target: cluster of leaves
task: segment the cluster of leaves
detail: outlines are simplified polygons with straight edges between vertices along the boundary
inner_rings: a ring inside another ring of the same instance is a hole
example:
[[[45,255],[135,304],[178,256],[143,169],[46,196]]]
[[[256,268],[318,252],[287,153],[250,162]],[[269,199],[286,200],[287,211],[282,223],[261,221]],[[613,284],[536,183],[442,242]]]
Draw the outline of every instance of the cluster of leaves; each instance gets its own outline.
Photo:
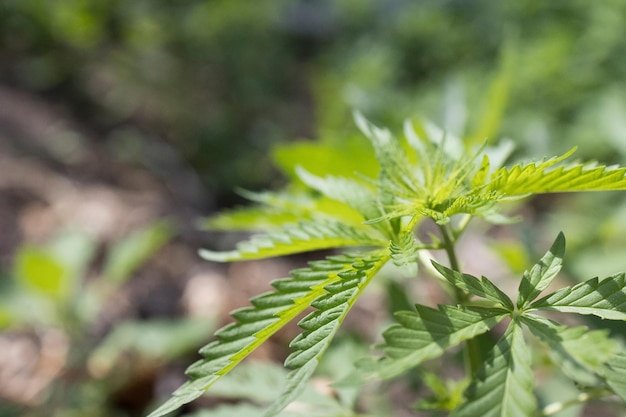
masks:
[[[508,316],[510,326],[474,375],[457,415],[477,415],[478,409],[499,415],[507,409],[517,415],[530,415],[534,406],[529,351],[523,341],[522,324],[549,346],[556,359],[573,379],[589,384],[597,379],[616,392],[625,382],[618,375],[625,358],[614,356],[615,346],[604,333],[564,327],[535,314],[543,309],[594,315],[611,319],[623,319],[626,312],[623,274],[599,282],[595,279],[537,300],[560,268],[565,239],[560,236],[550,252],[521,281],[517,304],[485,277],[481,280],[459,273],[453,246],[473,216],[497,223],[514,220],[503,214],[500,203],[520,199],[536,193],[626,189],[626,168],[608,167],[591,163],[565,163],[574,151],[542,161],[502,166],[512,149],[507,141],[495,147],[447,135],[430,123],[406,124],[403,138],[396,137],[356,114],[356,124],[372,144],[373,152],[344,153],[324,143],[311,146],[304,159],[301,147],[281,151],[282,168],[295,179],[283,192],[245,193],[258,205],[217,216],[207,223],[211,228],[264,228],[267,233],[240,244],[234,251],[218,252],[203,250],[200,255],[211,261],[232,261],[254,259],[323,249],[344,248],[342,254],[311,263],[309,267],[292,271],[291,277],[273,281],[274,291],[251,299],[252,306],[231,313],[235,322],[216,332],[216,339],[200,351],[203,358],[188,368],[190,380],[173,393],[172,398],[149,416],[160,417],[197,398],[284,325],[312,305],[315,310],[298,323],[303,332],[290,345],[293,350],[285,365],[291,370],[283,393],[265,415],[275,415],[299,395],[356,299],[381,268],[390,261],[400,266],[415,266],[421,252],[440,249],[449,253],[452,270],[438,265],[434,266],[456,290],[458,306],[442,306],[438,310],[418,305],[416,312],[398,314],[399,324],[386,331],[385,357],[370,370],[382,378],[396,375],[442,353],[447,348],[484,333]],[[416,237],[415,230],[424,221],[434,221],[442,234],[425,242]],[[602,353],[594,356],[578,349],[578,344],[592,340],[602,345]],[[315,165],[318,160],[338,161],[321,173]],[[491,304],[479,307],[472,305],[471,295],[486,298]]]
[[[565,242],[561,233],[550,250],[530,271],[525,272],[519,286],[517,302],[513,301],[485,276],[480,279],[468,274],[463,274],[435,263],[435,267],[452,285],[469,294],[489,301],[489,306],[440,306],[436,309],[416,304],[416,311],[399,312],[396,316],[398,323],[385,330],[384,357],[377,362],[369,364],[370,372],[380,378],[390,378],[415,367],[427,360],[440,356],[447,349],[490,330],[507,317],[510,321],[503,335],[493,348],[465,391],[465,401],[460,404],[449,404],[450,409],[455,409],[451,416],[474,416],[533,415],[536,411],[537,403],[533,393],[534,385],[530,347],[524,342],[523,327],[527,327],[533,335],[548,347],[552,359],[567,376],[580,385],[595,391],[614,392],[626,401],[626,378],[622,372],[626,359],[618,343],[610,338],[607,331],[561,325],[538,314],[543,311],[555,311],[599,316],[604,319],[626,320],[626,281],[623,272],[600,281],[596,278],[562,289],[536,300],[537,296],[546,289],[561,269]]]

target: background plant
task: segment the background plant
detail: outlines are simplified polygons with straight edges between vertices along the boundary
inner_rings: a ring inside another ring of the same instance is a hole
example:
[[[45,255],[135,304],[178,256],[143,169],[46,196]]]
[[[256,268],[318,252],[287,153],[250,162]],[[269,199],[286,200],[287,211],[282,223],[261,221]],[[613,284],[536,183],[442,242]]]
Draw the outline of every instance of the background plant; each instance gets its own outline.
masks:
[[[501,204],[541,193],[626,189],[626,168],[567,162],[574,149],[562,155],[535,162],[501,166],[512,149],[508,141],[491,146],[471,138],[465,141],[444,132],[428,122],[405,124],[403,139],[397,139],[387,130],[376,127],[357,113],[355,121],[372,146],[374,155],[344,152],[322,143],[304,159],[282,155],[282,161],[292,161],[285,169],[295,172],[299,180],[282,192],[245,193],[262,205],[220,215],[208,222],[213,228],[264,226],[269,231],[238,245],[236,250],[226,252],[200,251],[206,260],[235,261],[324,249],[345,248],[340,254],[311,262],[309,267],[292,271],[291,277],[273,281],[274,291],[251,299],[252,306],[232,312],[235,322],[216,332],[217,339],[199,351],[204,357],[186,370],[191,380],[174,392],[172,398],[149,416],[161,416],[200,396],[272,335],[311,306],[316,310],[297,323],[303,332],[289,344],[292,352],[284,364],[291,369],[283,392],[264,415],[276,415],[302,392],[352,306],[386,263],[415,270],[419,259],[448,283],[453,304],[433,308],[418,304],[414,311],[396,312],[398,323],[384,332],[383,359],[361,363],[362,378],[389,378],[412,369],[424,361],[440,356],[449,348],[465,342],[467,373],[464,394],[446,402],[439,398],[440,407],[460,416],[493,415],[540,415],[534,393],[531,354],[522,331],[526,327],[547,346],[553,361],[562,367],[564,373],[580,386],[587,399],[614,394],[623,396],[624,380],[620,373],[625,358],[619,354],[619,342],[610,339],[606,331],[589,331],[584,327],[565,327],[537,313],[544,311],[590,314],[617,321],[626,318],[626,284],[623,273],[599,281],[595,278],[537,299],[561,269],[565,240],[560,234],[548,253],[521,278],[516,303],[486,276],[480,279],[462,273],[456,254],[456,243],[474,217],[498,224],[515,221],[503,212]],[[506,317],[510,322],[494,344],[485,335]],[[450,268],[428,260],[433,249],[446,252]],[[319,161],[342,161],[331,165],[319,176],[307,170]],[[439,232],[422,239],[418,230],[432,222]],[[363,173],[361,167],[371,167],[377,162],[375,178]],[[566,407],[566,403],[545,407],[543,414]]]

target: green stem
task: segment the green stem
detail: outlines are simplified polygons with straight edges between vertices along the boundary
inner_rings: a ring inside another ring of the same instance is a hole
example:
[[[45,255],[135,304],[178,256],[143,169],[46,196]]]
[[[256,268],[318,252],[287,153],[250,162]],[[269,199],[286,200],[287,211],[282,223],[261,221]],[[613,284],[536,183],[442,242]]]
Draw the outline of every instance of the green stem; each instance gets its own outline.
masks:
[[[451,269],[455,271],[460,272],[460,266],[456,254],[454,244],[455,246],[455,238],[453,237],[452,230],[446,225],[438,225],[442,238],[443,248],[447,255]],[[465,304],[468,300],[469,295],[465,293],[457,287],[455,285],[453,289],[455,296],[455,303],[460,304]]]
[[[598,388],[587,392],[583,392],[574,398],[563,402],[559,402],[553,403],[545,407],[536,414],[537,417],[549,416],[560,412],[568,408],[585,403],[593,399],[601,398],[611,394],[606,389],[602,388]]]
[[[460,265],[455,250],[455,244],[458,237],[454,232],[449,225],[438,225],[442,237],[443,247],[449,259],[450,268],[461,273]],[[472,375],[478,371],[482,364],[483,360],[483,356],[481,352],[481,346],[479,338],[474,338],[466,341],[465,354],[465,358],[468,374]],[[469,295],[454,285],[454,295],[456,304],[465,305],[469,300]]]

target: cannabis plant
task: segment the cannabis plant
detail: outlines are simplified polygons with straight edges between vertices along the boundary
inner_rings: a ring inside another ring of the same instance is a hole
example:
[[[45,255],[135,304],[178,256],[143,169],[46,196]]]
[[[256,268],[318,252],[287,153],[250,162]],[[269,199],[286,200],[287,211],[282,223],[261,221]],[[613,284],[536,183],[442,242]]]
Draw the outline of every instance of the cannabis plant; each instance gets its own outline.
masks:
[[[213,229],[265,229],[228,252],[200,251],[205,260],[224,262],[257,259],[309,251],[341,248],[334,254],[291,272],[290,277],[272,281],[273,291],[250,299],[252,305],[232,312],[234,322],[216,332],[214,340],[199,351],[202,358],[187,369],[189,380],[149,417],[160,417],[199,397],[261,344],[311,306],[314,310],[297,323],[302,331],[290,344],[292,352],[284,364],[290,370],[283,393],[267,411],[266,416],[275,416],[300,394],[355,302],[387,263],[415,271],[418,264],[432,272],[451,295],[451,303],[434,308],[417,304],[413,310],[396,312],[396,323],[384,331],[378,355],[358,362],[358,378],[364,381],[389,379],[419,369],[420,365],[459,345],[465,354],[467,377],[456,385],[460,395],[444,391],[430,406],[450,412],[452,416],[523,416],[550,415],[572,402],[557,403],[540,410],[535,394],[531,350],[544,344],[551,359],[582,392],[574,402],[603,397],[618,397],[626,401],[626,355],[607,331],[558,323],[553,312],[594,315],[607,320],[626,320],[626,281],[624,273],[601,279],[595,278],[552,292],[546,291],[562,266],[566,238],[560,234],[546,254],[521,277],[516,296],[511,298],[490,279],[462,273],[455,247],[473,217],[497,224],[514,221],[503,208],[503,203],[523,199],[533,194],[626,189],[626,168],[609,167],[593,163],[568,162],[574,149],[561,156],[503,167],[513,148],[508,141],[495,145],[452,137],[429,123],[405,123],[404,137],[398,138],[356,114],[356,122],[372,149],[364,152],[365,140],[349,140],[335,148],[326,143],[295,146],[277,155],[285,170],[294,174],[294,181],[282,192],[244,193],[257,205],[218,215],[208,223]],[[445,251],[448,267],[432,261],[432,251]],[[430,223],[433,234],[417,233],[418,229]]]

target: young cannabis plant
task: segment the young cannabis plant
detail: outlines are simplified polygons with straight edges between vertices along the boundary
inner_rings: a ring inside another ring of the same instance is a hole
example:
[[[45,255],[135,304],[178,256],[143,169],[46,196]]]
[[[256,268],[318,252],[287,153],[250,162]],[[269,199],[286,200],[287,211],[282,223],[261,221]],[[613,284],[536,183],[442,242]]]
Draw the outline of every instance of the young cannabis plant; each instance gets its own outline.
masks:
[[[395,138],[388,130],[377,128],[357,113],[356,124],[372,144],[373,152],[359,142],[347,141],[343,148],[328,144],[310,145],[307,153],[296,147],[284,149],[280,158],[287,175],[294,175],[294,182],[281,192],[244,193],[258,205],[223,214],[208,221],[212,229],[262,229],[266,232],[238,245],[235,250],[226,252],[200,251],[205,259],[223,262],[264,258],[323,249],[342,248],[341,254],[310,263],[309,267],[293,270],[290,277],[273,281],[274,291],[251,298],[251,306],[232,312],[234,322],[215,333],[216,339],[200,350],[202,358],[187,369],[190,380],[175,391],[170,399],[148,417],[160,417],[201,396],[204,392],[286,324],[312,306],[315,310],[297,323],[303,332],[289,344],[293,351],[284,364],[291,370],[283,393],[265,414],[273,417],[298,396],[310,378],[352,306],[385,263],[416,267],[418,259],[432,250],[445,250],[451,267],[434,266],[454,290],[453,305],[435,309],[417,305],[416,311],[397,313],[398,323],[385,332],[384,358],[365,365],[365,372],[383,379],[395,376],[443,353],[448,348],[465,341],[471,381],[453,416],[501,415],[530,416],[536,411],[529,351],[521,331],[525,327],[549,347],[554,360],[570,378],[597,393],[614,392],[623,397],[626,390],[626,356],[616,354],[617,345],[604,332],[565,327],[536,314],[544,310],[593,314],[611,320],[626,320],[626,285],[623,275],[583,283],[536,300],[560,269],[565,239],[560,235],[549,253],[522,278],[516,304],[487,278],[478,279],[461,273],[454,246],[471,219],[477,216],[495,224],[512,220],[500,212],[501,203],[540,193],[626,189],[626,168],[565,162],[575,150],[554,158],[502,167],[511,150],[511,145],[481,146],[446,135],[431,124],[406,124],[404,138]],[[503,336],[490,351],[482,351],[474,339],[508,317],[510,322]],[[416,228],[425,221],[434,221],[441,233],[424,242],[416,237]],[[477,305],[473,297],[484,297],[489,303]]]
[[[481,367],[477,370],[464,394],[465,400],[451,413],[452,417],[494,416],[537,416],[537,404],[534,394],[534,377],[531,367],[531,353],[522,333],[524,327],[548,347],[552,359],[568,377],[597,396],[615,393],[626,401],[626,355],[618,352],[619,345],[602,330],[589,331],[586,327],[569,327],[561,325],[538,314],[543,311],[555,311],[587,315],[592,314],[609,320],[626,320],[626,281],[623,273],[600,280],[595,278],[571,287],[565,288],[536,300],[537,296],[548,286],[561,269],[565,240],[561,233],[550,250],[532,269],[524,274],[518,289],[518,296],[516,304],[486,277],[478,278],[455,271],[435,263],[435,267],[450,283],[463,292],[489,301],[489,306],[441,306],[437,309],[416,305],[416,311],[399,312],[396,316],[398,322],[384,332],[384,358],[367,366],[371,372],[379,378],[390,378],[417,366],[426,360],[438,357],[447,349],[490,330],[506,317],[510,321],[503,335],[491,350]]]

